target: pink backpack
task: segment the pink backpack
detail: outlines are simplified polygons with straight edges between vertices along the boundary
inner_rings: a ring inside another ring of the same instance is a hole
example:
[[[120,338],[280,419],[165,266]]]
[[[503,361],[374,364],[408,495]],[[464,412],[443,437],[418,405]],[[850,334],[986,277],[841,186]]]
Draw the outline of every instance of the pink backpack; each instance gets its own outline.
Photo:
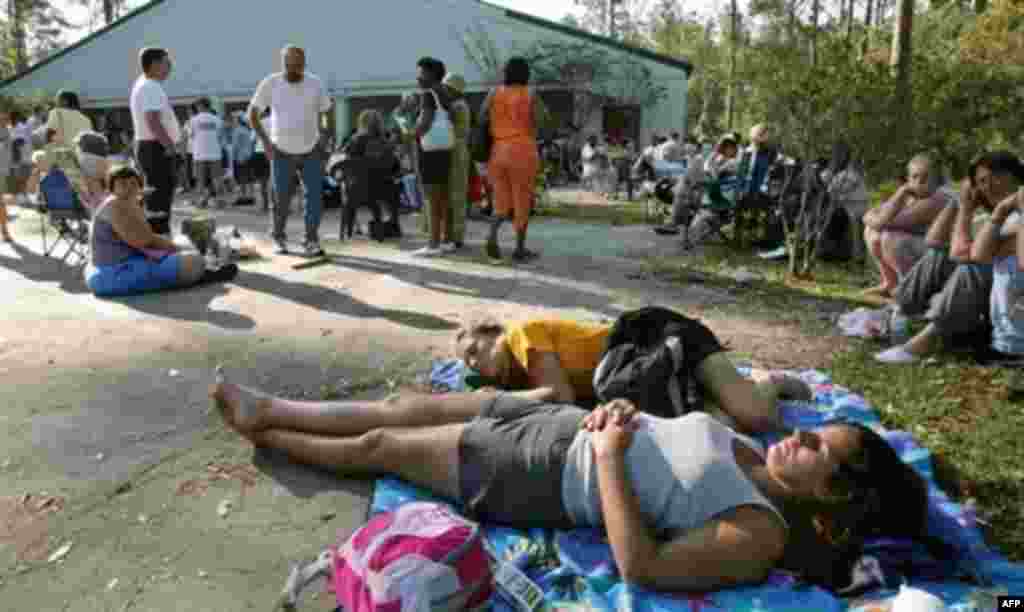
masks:
[[[487,609],[495,585],[492,567],[479,526],[456,514],[444,505],[427,502],[412,502],[376,516],[354,533],[344,546],[334,552],[332,580],[338,603],[345,612],[460,612]]]

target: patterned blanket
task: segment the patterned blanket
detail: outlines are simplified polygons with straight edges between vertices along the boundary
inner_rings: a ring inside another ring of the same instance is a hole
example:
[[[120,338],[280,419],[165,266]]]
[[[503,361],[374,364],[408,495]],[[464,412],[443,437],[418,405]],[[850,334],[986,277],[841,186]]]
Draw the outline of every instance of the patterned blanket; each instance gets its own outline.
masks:
[[[992,610],[995,594],[1024,593],[1024,564],[1011,563],[984,542],[972,509],[953,502],[936,487],[928,450],[920,445],[906,432],[883,430],[878,417],[863,397],[832,383],[827,374],[816,371],[794,372],[816,390],[814,402],[782,402],[783,419],[789,427],[809,428],[842,419],[859,421],[879,430],[909,464],[915,467],[930,482],[929,532],[948,544],[955,558],[935,558],[923,546],[907,540],[882,539],[871,542],[855,574],[859,597],[847,600],[823,589],[805,584],[785,572],[775,571],[763,585],[701,593],[660,594],[623,583],[618,577],[610,548],[601,530],[577,529],[568,531],[534,530],[522,531],[494,525],[485,526],[490,545],[500,555],[523,570],[544,590],[549,610],[633,610],[647,612],[824,612],[850,610],[865,612],[895,596],[901,583],[911,584],[941,597],[954,610]],[[377,484],[370,513],[388,510],[408,501],[435,499],[428,493],[397,479],[384,477]],[[434,366],[439,375],[430,382],[450,390],[463,390],[465,377],[455,373],[460,367],[449,362]],[[515,609],[498,596],[493,607],[499,611]],[[763,442],[772,443],[778,436],[765,436]]]

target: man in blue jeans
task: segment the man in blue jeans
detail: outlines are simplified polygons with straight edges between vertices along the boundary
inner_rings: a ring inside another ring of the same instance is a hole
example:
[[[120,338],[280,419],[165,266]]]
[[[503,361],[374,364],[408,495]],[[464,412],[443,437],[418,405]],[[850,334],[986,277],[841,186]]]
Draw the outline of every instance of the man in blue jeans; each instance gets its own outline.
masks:
[[[283,72],[271,74],[260,83],[251,101],[248,112],[250,123],[264,146],[266,158],[270,159],[273,185],[276,196],[272,214],[272,236],[277,246],[276,254],[288,254],[286,226],[296,182],[293,177],[299,173],[305,186],[305,253],[309,256],[323,255],[318,236],[322,210],[323,165],[320,138],[320,115],[332,107],[321,79],[305,71],[306,57],[303,49],[290,45],[282,49]],[[269,135],[261,122],[263,110],[271,108],[273,122]]]

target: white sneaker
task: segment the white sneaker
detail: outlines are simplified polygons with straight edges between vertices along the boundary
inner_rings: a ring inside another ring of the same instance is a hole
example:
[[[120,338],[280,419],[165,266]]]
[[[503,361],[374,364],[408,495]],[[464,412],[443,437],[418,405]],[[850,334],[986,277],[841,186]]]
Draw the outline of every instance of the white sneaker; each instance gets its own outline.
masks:
[[[432,247],[428,245],[417,250],[412,252],[412,256],[417,257],[433,257],[438,256],[444,254],[443,248],[437,247]]]
[[[875,360],[882,363],[897,364],[904,364],[913,363],[919,360],[919,357],[906,350],[905,345],[899,345],[873,355]]]
[[[446,254],[456,252],[457,248],[455,244],[451,242],[444,242],[439,247],[442,252]]]

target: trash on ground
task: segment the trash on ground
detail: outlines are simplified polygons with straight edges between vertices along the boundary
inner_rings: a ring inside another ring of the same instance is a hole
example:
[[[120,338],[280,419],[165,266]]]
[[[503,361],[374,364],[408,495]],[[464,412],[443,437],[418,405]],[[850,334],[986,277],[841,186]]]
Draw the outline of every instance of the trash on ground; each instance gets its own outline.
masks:
[[[218,505],[217,509],[217,513],[219,517],[224,518],[230,513],[233,507],[233,503],[230,499],[226,499],[221,501]]]
[[[118,585],[119,583],[119,579],[117,578],[113,578],[113,579],[109,581],[106,587],[106,591],[111,591],[115,589]]]
[[[68,542],[57,549],[47,560],[47,562],[52,563],[59,561],[65,557],[69,553],[72,548],[73,544],[72,542]]]

